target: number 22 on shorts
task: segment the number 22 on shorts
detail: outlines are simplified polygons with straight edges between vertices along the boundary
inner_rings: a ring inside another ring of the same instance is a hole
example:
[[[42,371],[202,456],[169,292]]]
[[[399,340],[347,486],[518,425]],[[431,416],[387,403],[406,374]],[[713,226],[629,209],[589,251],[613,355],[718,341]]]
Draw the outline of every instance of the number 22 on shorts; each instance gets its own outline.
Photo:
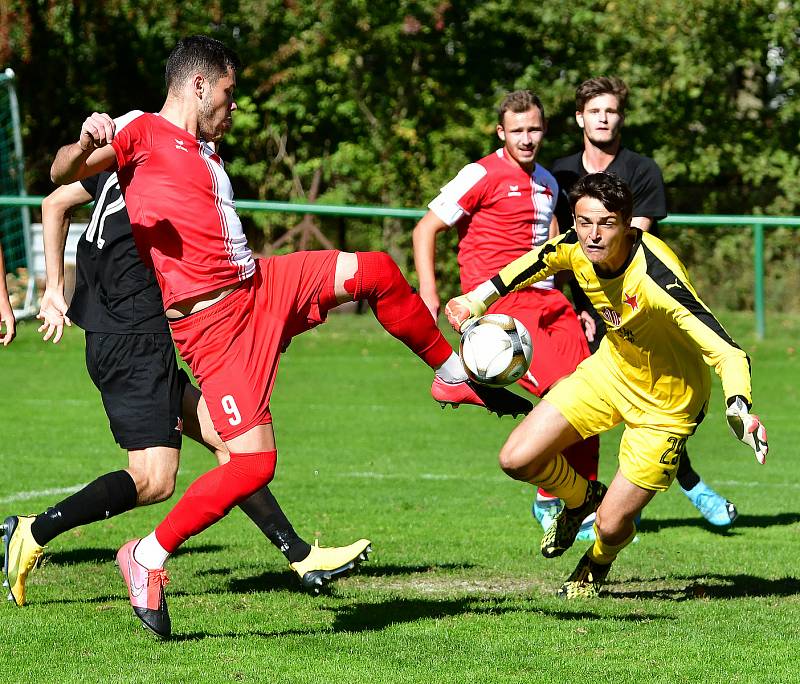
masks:
[[[224,411],[229,417],[228,421],[231,426],[235,426],[241,424],[241,415],[234,399],[232,395],[224,395],[221,400],[221,404]]]

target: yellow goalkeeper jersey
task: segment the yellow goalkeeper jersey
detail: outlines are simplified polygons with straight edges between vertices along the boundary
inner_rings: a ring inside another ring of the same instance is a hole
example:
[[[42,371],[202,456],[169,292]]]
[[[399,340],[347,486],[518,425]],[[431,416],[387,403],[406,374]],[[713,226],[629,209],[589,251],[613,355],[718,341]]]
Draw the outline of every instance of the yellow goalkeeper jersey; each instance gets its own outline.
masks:
[[[665,243],[650,234],[639,231],[629,259],[617,272],[607,277],[599,276],[581,247],[574,229],[552,239],[506,266],[491,281],[501,296],[518,289],[524,288],[561,270],[571,271],[607,325],[607,333],[598,350],[610,374],[627,388],[631,400],[667,414],[688,414],[701,409],[710,394],[710,374],[704,363],[713,367],[721,379],[726,397],[741,395],[751,402],[749,360],[698,296],[690,282],[685,267]]]

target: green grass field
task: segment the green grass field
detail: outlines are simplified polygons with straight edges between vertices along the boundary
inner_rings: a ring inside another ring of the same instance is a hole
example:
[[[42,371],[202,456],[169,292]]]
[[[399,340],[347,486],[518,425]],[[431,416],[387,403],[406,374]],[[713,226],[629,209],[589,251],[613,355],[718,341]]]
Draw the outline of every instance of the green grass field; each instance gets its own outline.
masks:
[[[595,602],[563,602],[553,595],[587,545],[582,542],[560,559],[545,560],[537,553],[540,534],[529,513],[532,488],[510,480],[497,467],[496,454],[515,421],[500,420],[471,407],[442,411],[429,396],[430,372],[380,329],[371,316],[334,316],[329,324],[295,340],[284,358],[272,404],[279,444],[278,474],[272,488],[303,537],[333,546],[367,535],[375,548],[369,562],[319,597],[303,594],[284,560],[239,510],[188,544],[169,564],[172,582],[167,590],[175,637],[159,643],[137,624],[113,561],[116,548],[129,538],[149,532],[168,510],[165,503],[67,533],[49,545],[46,564],[29,581],[29,606],[0,605],[0,682],[369,682],[670,682],[800,682],[798,623],[800,619],[800,473],[797,467],[800,318],[769,319],[767,341],[755,344],[750,316],[730,314],[721,319],[753,359],[755,407],[769,429],[771,453],[764,467],[727,432],[718,382],[709,416],[689,445],[694,464],[707,481],[737,504],[741,517],[727,534],[709,528],[677,488],[658,496],[645,512],[639,542],[626,549],[613,568],[606,595]],[[29,321],[10,348],[0,350],[0,515],[39,512],[79,485],[127,462],[111,438],[99,398],[84,369],[82,335],[76,328],[57,348],[41,342]],[[207,451],[187,442],[178,482],[179,492],[212,463]],[[615,467],[618,432],[604,438],[601,477],[608,480]]]

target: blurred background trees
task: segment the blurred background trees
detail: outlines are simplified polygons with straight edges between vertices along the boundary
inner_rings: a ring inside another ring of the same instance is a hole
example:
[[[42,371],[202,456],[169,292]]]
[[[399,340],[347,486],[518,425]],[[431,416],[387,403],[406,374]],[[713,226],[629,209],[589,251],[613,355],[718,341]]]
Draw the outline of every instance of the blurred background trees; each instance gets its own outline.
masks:
[[[237,50],[244,61],[238,88],[239,113],[223,151],[238,198],[423,207],[461,166],[495,149],[495,107],[505,91],[525,87],[540,93],[551,125],[540,160],[543,164],[580,148],[580,134],[574,119],[574,87],[595,75],[619,75],[632,90],[624,132],[625,145],[655,158],[664,172],[672,213],[800,214],[800,8],[789,0],[642,0],[612,1],[568,0],[557,5],[506,0],[367,2],[363,0],[192,0],[175,4],[126,0],[6,0],[0,4],[0,64],[17,71],[30,193],[49,193],[48,166],[57,147],[75,139],[81,122],[93,109],[117,115],[134,108],[158,111],[163,100],[163,64],[177,38],[193,33],[211,34]],[[717,234],[706,229],[671,228],[666,232],[683,257],[713,273],[727,272],[738,257],[749,271],[749,236],[743,230]],[[351,248],[384,247],[406,266],[412,222],[327,219],[314,219],[332,241]],[[800,231],[768,231],[771,264],[782,273],[780,307],[798,305]],[[289,215],[250,214],[247,229],[257,246],[274,242],[299,219]],[[740,283],[725,304],[746,307],[750,284]]]

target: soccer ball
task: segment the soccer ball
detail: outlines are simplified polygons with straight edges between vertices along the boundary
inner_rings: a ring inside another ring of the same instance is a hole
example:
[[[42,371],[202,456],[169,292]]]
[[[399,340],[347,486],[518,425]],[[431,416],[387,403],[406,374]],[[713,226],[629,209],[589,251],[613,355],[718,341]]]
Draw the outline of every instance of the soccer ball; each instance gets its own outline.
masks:
[[[532,358],[533,348],[530,333],[517,319],[505,314],[488,314],[476,319],[462,334],[460,343],[459,352],[462,364],[468,376],[474,381],[492,387],[502,387],[513,383],[520,379],[528,370]]]

